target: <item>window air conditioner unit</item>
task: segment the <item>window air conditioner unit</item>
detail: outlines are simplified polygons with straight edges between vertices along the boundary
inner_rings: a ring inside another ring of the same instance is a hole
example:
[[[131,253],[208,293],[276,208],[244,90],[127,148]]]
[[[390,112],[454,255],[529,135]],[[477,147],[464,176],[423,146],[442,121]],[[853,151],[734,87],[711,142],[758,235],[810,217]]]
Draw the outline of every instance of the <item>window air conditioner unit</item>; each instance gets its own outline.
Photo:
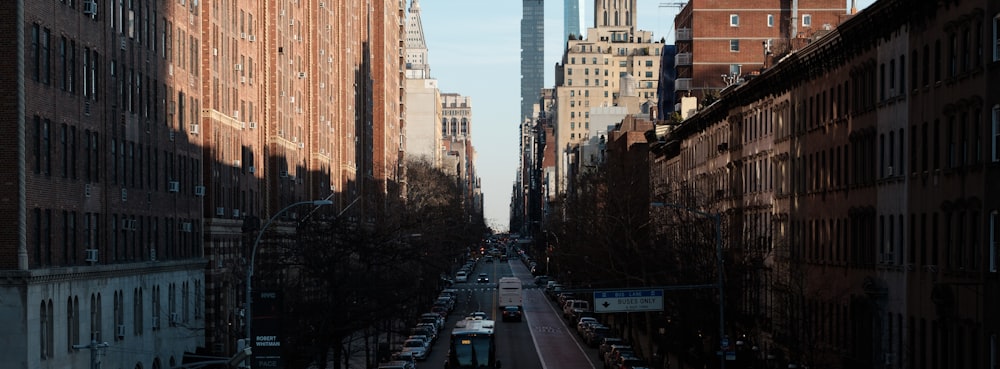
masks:
[[[168,133],[168,138],[171,142],[175,141],[175,132],[172,131]]]
[[[251,35],[253,34],[249,35],[248,36],[248,41],[253,42],[255,42],[256,38],[255,40],[255,35]]]
[[[83,13],[87,15],[94,16],[98,15],[97,14],[97,5],[96,1],[92,0],[88,0],[83,2]]]
[[[85,252],[86,252],[86,256],[85,261],[88,262],[94,263],[98,262],[98,249],[86,249]]]
[[[237,159],[238,160],[234,160],[233,165],[233,167],[237,168],[241,167],[241,161]]]
[[[254,166],[250,166],[248,167],[248,171],[250,174],[254,174],[255,172],[255,168]]]
[[[128,197],[127,194],[127,189],[123,189],[125,188],[121,189],[121,200],[122,202],[126,202]]]
[[[280,171],[279,176],[282,178],[287,178],[289,176],[288,171],[282,170],[284,171]]]
[[[893,176],[894,173],[893,168],[894,170],[893,166],[888,166],[887,171],[887,175],[889,176]]]
[[[153,316],[152,319],[151,325],[152,329],[159,329],[160,327],[160,321],[159,316]]]
[[[307,74],[304,72],[299,72],[298,74],[298,78],[302,79],[306,78]]]
[[[299,142],[298,146],[299,146],[300,149],[304,148],[304,142]]]
[[[169,321],[171,325],[176,325],[178,322],[179,324],[179,318],[178,313],[174,312],[171,312],[169,315]]]
[[[84,196],[86,197],[90,197],[91,195],[92,185],[88,183],[84,185]]]
[[[205,186],[202,186],[198,185],[200,186],[195,186],[194,190],[194,194],[197,196],[204,196],[205,194]]]
[[[179,192],[179,182],[177,181],[169,181],[168,184],[168,191],[171,192],[175,192],[173,193]]]
[[[225,208],[223,207],[217,207],[216,210],[216,216],[224,216],[225,214]]]
[[[255,129],[256,127],[256,122],[252,121],[250,121],[249,124],[249,128],[251,129]]]
[[[242,39],[246,39],[247,36],[245,32],[241,32],[240,36],[241,38]]]
[[[235,64],[234,69],[236,71],[242,71],[243,69],[243,68],[242,64]]]
[[[191,124],[190,127],[190,132],[193,134],[199,134],[200,131],[199,126],[198,124]]]
[[[181,231],[184,232],[192,232],[192,223],[190,222],[185,222],[181,224]]]
[[[233,209],[233,218],[239,218],[240,216],[240,210],[238,209]]]
[[[117,337],[120,338],[124,338],[125,336],[125,325],[121,324],[118,324],[116,328]]]

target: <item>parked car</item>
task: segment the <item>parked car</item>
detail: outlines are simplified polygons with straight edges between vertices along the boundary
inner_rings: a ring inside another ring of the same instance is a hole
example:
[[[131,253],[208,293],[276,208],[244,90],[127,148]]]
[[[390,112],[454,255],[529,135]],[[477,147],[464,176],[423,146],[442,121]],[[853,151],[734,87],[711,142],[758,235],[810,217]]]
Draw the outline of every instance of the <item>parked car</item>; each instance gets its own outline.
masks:
[[[429,345],[422,339],[408,339],[403,342],[403,350],[411,353],[413,357],[417,360],[426,360],[429,353]]]
[[[646,361],[636,356],[632,355],[633,356],[620,356],[614,364],[614,369],[629,369],[648,368]]]
[[[390,361],[378,364],[378,369],[416,369],[415,363],[411,361],[396,360]]]
[[[444,328],[445,323],[445,319],[436,313],[423,313],[419,321],[421,323],[431,323],[435,325],[439,331]]]
[[[522,321],[522,313],[520,309],[516,306],[507,306],[503,308],[502,316],[502,320],[506,322],[507,321],[514,321],[518,322]]]
[[[411,336],[425,336],[429,337],[432,343],[437,339],[437,332],[435,328],[427,323],[421,323],[416,326],[410,330]]]
[[[579,319],[576,326],[577,334],[582,335],[585,328],[588,324],[593,324],[598,323],[597,319],[593,317],[586,317]]]
[[[431,312],[434,313],[438,314],[443,318],[447,318],[448,312],[447,308],[443,306],[437,305],[436,305],[431,308]]]
[[[610,351],[613,345],[623,345],[626,343],[625,340],[619,337],[604,337],[598,347],[598,351],[597,355],[598,359],[603,361],[606,353]]]
[[[456,283],[460,283],[467,282],[468,280],[468,273],[465,271],[460,271],[456,273],[455,279]]]
[[[594,347],[598,346],[600,342],[603,338],[611,333],[611,328],[602,324],[595,324],[597,325],[592,325],[585,331],[584,336],[584,340],[588,346]]]
[[[550,278],[546,275],[540,275],[542,276],[537,276],[534,278],[534,282],[536,286],[541,286],[546,285]]]

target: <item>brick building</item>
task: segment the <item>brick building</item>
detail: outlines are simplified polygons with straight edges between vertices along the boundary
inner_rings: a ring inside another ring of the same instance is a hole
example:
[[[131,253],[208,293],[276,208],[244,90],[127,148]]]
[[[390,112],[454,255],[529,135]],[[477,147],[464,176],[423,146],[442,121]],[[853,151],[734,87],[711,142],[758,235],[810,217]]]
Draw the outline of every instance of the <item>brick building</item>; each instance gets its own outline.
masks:
[[[0,274],[4,275],[1,316],[12,325],[3,333],[5,358],[24,367],[87,367],[92,362],[88,347],[101,350],[100,360],[106,367],[175,367],[187,351],[230,356],[243,332],[243,292],[248,252],[260,225],[289,203],[317,199],[334,200],[330,211],[366,219],[381,217],[400,193],[403,114],[403,3],[390,1],[335,2],[158,0],[154,1],[22,0],[0,3],[0,13],[10,19],[1,38],[10,48],[0,80],[13,97],[0,104],[0,115],[8,129],[2,146],[7,201],[0,202],[8,224],[0,229]],[[282,215],[292,220],[305,214],[309,209],[292,209]]]
[[[843,0],[772,0],[751,2],[736,0],[689,0],[674,18],[676,53],[676,97],[695,96],[702,100],[706,95],[714,94],[743,77],[757,72],[812,39],[828,32],[846,19],[848,13]]]
[[[671,202],[684,193],[698,192],[701,210],[722,213],[727,269],[728,335],[746,338],[759,348],[745,360],[766,361],[770,368],[796,362],[811,367],[896,368],[996,367],[998,320],[990,312],[998,309],[997,238],[999,200],[992,189],[998,179],[1000,98],[996,89],[1000,59],[997,46],[1000,5],[992,1],[953,1],[918,3],[896,0],[881,0],[751,80],[722,92],[721,99],[678,126],[653,147],[654,199]]]

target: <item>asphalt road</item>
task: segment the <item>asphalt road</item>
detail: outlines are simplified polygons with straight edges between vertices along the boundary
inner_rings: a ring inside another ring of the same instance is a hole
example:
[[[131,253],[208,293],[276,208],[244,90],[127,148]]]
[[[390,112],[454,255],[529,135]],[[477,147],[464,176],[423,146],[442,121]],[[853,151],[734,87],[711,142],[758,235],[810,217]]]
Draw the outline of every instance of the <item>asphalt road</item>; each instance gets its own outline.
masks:
[[[568,326],[559,310],[545,296],[542,289],[534,288],[533,279],[525,266],[517,259],[488,263],[480,262],[472,272],[468,283],[456,283],[452,288],[459,290],[458,304],[448,318],[445,329],[440,335],[427,360],[418,364],[421,369],[441,369],[445,361],[450,333],[456,322],[472,312],[479,311],[487,313],[496,323],[495,331],[496,335],[497,357],[502,363],[503,369],[595,369],[603,367],[600,363],[595,363],[596,350],[585,346],[579,341],[574,328]],[[515,276],[522,280],[524,287],[524,319],[520,322],[502,322],[497,305],[496,281],[503,276]],[[490,278],[490,283],[476,283],[475,278],[480,273],[487,273]]]

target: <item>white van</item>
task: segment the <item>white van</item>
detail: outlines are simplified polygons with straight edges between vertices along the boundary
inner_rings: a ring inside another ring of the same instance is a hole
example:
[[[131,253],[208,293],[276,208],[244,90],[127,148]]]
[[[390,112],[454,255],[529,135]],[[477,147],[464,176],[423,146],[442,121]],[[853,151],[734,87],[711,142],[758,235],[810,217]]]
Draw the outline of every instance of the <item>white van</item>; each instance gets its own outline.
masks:
[[[456,282],[467,282],[468,280],[468,274],[464,271],[460,271],[456,273]]]

